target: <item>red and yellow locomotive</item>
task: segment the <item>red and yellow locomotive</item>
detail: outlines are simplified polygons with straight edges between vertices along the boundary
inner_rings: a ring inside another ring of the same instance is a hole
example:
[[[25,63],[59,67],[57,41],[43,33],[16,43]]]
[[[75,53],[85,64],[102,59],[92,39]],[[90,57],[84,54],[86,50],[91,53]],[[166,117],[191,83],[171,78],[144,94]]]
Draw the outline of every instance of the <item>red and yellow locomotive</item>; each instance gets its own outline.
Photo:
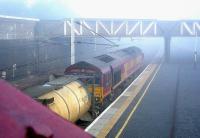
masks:
[[[112,94],[116,87],[126,80],[129,76],[135,72],[143,65],[143,61],[144,55],[140,49],[136,47],[131,47],[127,48],[106,54],[101,55],[87,60],[85,61],[81,61],[72,65],[65,70],[65,75],[67,75],[78,76],[85,86],[90,94],[92,95],[92,99],[91,97],[92,103],[91,110],[98,113],[98,111],[103,103],[105,99],[108,95]]]

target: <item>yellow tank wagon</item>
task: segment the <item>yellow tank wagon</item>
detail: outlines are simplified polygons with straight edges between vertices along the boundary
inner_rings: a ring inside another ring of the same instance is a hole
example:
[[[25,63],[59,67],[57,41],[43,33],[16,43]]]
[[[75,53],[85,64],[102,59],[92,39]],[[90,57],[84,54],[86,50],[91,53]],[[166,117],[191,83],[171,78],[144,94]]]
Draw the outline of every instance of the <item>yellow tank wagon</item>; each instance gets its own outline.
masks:
[[[47,105],[48,108],[57,114],[68,120],[72,122],[74,122],[76,121],[86,113],[89,109],[91,105],[91,102],[90,97],[87,91],[83,86],[80,81],[73,81],[57,89],[51,91],[39,97],[39,99],[49,99],[54,98],[53,102]]]

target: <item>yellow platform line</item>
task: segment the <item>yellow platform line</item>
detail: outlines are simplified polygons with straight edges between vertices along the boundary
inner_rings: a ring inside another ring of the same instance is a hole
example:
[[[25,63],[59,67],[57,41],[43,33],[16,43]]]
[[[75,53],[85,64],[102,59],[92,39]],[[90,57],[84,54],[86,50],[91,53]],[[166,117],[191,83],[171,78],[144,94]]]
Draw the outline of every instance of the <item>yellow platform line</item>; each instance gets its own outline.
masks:
[[[142,74],[143,78],[137,81],[141,81],[141,83],[139,83],[139,85],[132,87],[131,92],[132,97],[131,95],[125,102],[124,100],[124,103],[122,105],[111,119],[99,133],[98,132],[97,138],[102,138],[106,137],[106,136],[110,131],[119,119],[123,113],[127,108],[135,97],[141,90],[143,86],[148,79],[154,71],[156,69],[157,65],[155,64],[151,64],[151,67],[148,73],[148,74],[143,75]]]
[[[158,70],[160,69],[161,65],[159,65],[159,66],[155,73],[153,77],[146,88],[144,92],[140,98],[135,106],[131,112],[123,125],[117,134],[115,138],[119,138],[119,137],[127,125],[130,119],[133,115],[136,110],[141,102],[144,96],[149,88],[149,87],[157,74]]]

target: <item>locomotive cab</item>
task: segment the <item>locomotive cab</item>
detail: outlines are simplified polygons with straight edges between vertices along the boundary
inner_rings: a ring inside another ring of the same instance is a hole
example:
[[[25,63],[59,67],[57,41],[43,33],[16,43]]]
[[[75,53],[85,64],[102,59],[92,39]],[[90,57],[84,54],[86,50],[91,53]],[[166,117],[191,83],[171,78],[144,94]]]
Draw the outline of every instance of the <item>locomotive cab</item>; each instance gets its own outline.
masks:
[[[139,48],[135,47],[130,47],[125,49],[112,52],[95,57],[85,60],[87,61],[82,61],[78,62],[73,65],[72,65],[65,70],[65,74],[67,75],[71,75],[78,76],[79,79],[83,82],[89,93],[91,93],[92,97],[92,106],[91,108],[92,112],[100,111],[101,108],[104,103],[106,103],[106,100],[110,98],[114,93],[115,89],[130,76],[139,69],[142,65],[144,55],[143,54]]]
[[[78,76],[79,79],[84,85],[87,89],[90,94],[91,94],[92,98],[92,105],[90,110],[92,113],[94,117],[98,115],[100,110],[102,107],[104,96],[104,88],[103,86],[105,81],[103,81],[104,77],[103,73],[104,75],[105,70],[102,70],[98,67],[94,66],[94,65],[84,61],[81,61],[69,67],[65,70],[65,75],[69,75]]]
[[[65,74],[66,75],[70,75],[79,76],[79,80],[83,82],[85,86],[92,95],[96,98],[98,98],[101,102],[101,99],[103,99],[103,74],[100,69],[91,64],[87,62],[82,61],[73,65],[66,69]]]

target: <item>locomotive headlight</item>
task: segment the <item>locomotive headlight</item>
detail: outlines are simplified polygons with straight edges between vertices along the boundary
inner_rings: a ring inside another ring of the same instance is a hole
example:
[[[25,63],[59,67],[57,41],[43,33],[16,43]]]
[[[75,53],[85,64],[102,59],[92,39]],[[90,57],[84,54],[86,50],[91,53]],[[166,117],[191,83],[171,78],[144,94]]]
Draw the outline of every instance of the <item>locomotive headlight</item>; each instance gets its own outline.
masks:
[[[95,101],[99,101],[99,98],[97,97],[96,96]]]

